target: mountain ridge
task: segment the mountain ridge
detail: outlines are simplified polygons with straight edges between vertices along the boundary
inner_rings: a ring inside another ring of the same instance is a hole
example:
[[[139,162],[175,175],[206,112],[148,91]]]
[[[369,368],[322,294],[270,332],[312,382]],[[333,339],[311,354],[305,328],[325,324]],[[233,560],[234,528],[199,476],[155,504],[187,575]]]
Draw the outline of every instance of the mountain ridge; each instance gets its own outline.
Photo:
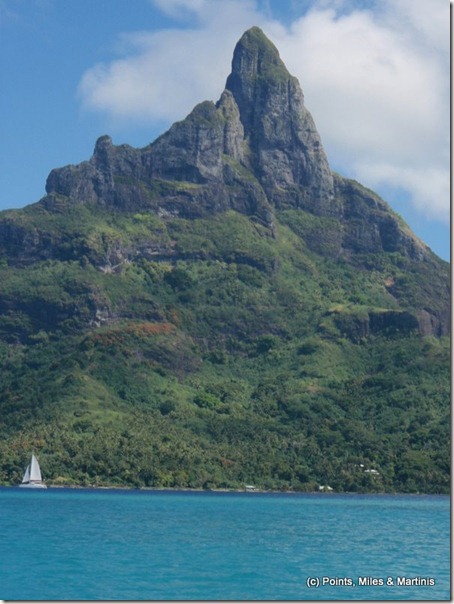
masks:
[[[259,221],[274,233],[275,212],[294,208],[306,210],[315,215],[337,219],[338,228],[332,234],[330,250],[335,257],[358,259],[359,254],[400,253],[414,261],[434,262],[430,251],[380,197],[353,181],[332,173],[312,118],[305,106],[303,94],[297,80],[289,74],[276,49],[259,28],[253,27],[242,35],[234,50],[231,73],[227,79],[226,88],[217,103],[206,101],[199,103],[185,119],[176,123],[155,141],[142,149],[135,149],[127,145],[115,146],[107,134],[97,140],[92,158],[78,165],[52,170],[46,182],[47,195],[38,203],[51,212],[75,203],[92,203],[123,211],[153,211],[160,217],[201,218],[230,210],[238,211]],[[443,309],[420,308],[416,315],[422,333],[447,334],[450,328],[450,313],[446,304]],[[175,250],[162,250],[162,257],[175,257]],[[117,254],[128,258],[130,252]]]

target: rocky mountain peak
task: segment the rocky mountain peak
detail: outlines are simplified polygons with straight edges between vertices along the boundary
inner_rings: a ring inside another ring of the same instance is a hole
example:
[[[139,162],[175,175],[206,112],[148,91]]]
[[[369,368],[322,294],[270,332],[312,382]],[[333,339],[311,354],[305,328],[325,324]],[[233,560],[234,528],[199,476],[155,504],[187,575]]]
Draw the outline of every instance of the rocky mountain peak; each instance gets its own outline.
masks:
[[[218,102],[206,101],[199,103],[186,118],[173,124],[169,130],[144,149],[136,149],[126,145],[115,146],[107,135],[98,138],[92,158],[76,166],[68,166],[51,171],[46,184],[47,195],[41,202],[47,209],[58,211],[67,204],[93,204],[124,211],[143,211],[155,213],[159,216],[192,218],[207,217],[233,210],[254,218],[274,231],[275,221],[281,211],[299,209],[335,221],[328,245],[318,233],[304,235],[307,245],[321,254],[346,258],[356,254],[388,252],[399,252],[418,261],[427,257],[427,250],[402,223],[383,200],[360,186],[331,172],[317,129],[304,101],[304,96],[298,80],[288,72],[275,46],[257,26],[244,33],[234,49],[231,72]]]
[[[226,88],[232,92],[240,109],[243,119],[248,122],[248,117],[252,112],[260,86],[279,86],[280,83],[287,84],[291,77],[280,57],[277,49],[258,27],[254,27],[245,32],[235,47],[232,63],[232,71],[227,80]]]
[[[322,144],[311,115],[304,104],[304,96],[297,79],[289,73],[276,48],[257,26],[244,33],[235,48],[232,63],[232,71],[227,80],[226,87],[232,94],[238,106],[246,138],[253,154],[252,164],[269,196],[278,204],[285,204],[282,193],[299,188],[297,204],[314,206],[317,212],[328,213],[333,194],[333,180]]]
[[[270,207],[303,207],[318,214],[336,215],[333,179],[320,139],[311,116],[304,104],[304,97],[297,79],[289,74],[276,48],[257,26],[244,33],[235,48],[231,73],[227,79],[225,90],[216,104],[210,101],[200,102],[185,119],[176,123],[153,143],[144,149],[133,149],[127,145],[115,146],[108,135],[99,137],[91,160],[78,165],[53,170],[47,181],[46,192],[52,197],[44,202],[50,206],[55,195],[63,195],[77,203],[96,202],[129,208],[138,203],[149,202],[150,196],[144,196],[144,186],[148,189],[155,179],[189,182],[211,188],[205,192],[191,192],[198,198],[188,206],[190,190],[173,195],[171,211],[195,216],[210,210],[217,211],[230,207],[243,211],[262,214]],[[237,188],[241,182],[246,199],[239,199]],[[129,183],[129,192],[124,183]]]
[[[104,135],[100,137],[96,140],[93,156],[98,162],[100,161],[102,162],[108,160],[109,154],[112,149],[113,145],[112,138],[108,135]]]

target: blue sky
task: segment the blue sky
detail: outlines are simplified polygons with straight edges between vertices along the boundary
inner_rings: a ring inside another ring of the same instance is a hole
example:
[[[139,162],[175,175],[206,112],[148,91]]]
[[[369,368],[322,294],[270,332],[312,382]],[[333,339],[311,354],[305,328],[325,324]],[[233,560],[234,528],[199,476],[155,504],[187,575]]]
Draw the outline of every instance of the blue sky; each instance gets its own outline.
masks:
[[[449,0],[200,0],[0,0],[0,79],[3,87],[0,97],[0,209],[26,206],[43,197],[46,178],[52,168],[81,162],[91,156],[97,137],[110,133],[115,144],[147,145],[177,120],[184,118],[198,101],[219,99],[229,72],[234,45],[243,32],[252,25],[259,25],[276,45],[290,72],[298,77],[333,169],[379,192],[423,240],[441,257],[449,259],[450,239],[449,210]]]

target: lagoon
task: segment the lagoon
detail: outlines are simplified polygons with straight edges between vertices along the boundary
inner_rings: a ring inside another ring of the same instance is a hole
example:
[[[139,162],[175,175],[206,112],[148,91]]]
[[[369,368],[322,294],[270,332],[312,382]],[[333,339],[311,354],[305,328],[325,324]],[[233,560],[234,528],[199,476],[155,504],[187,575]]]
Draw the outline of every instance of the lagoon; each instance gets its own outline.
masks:
[[[413,600],[450,600],[450,501],[448,496],[354,495],[273,493],[240,493],[73,489],[49,489],[37,492],[11,488],[0,488],[0,598],[7,600]]]

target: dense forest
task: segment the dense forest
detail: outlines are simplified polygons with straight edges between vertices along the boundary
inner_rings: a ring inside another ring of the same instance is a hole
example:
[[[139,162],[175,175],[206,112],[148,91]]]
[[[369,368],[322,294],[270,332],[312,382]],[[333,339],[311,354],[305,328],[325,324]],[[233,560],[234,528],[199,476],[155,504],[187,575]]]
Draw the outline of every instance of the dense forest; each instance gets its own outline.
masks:
[[[213,488],[241,488],[245,483],[267,488],[313,490],[324,484],[341,491],[449,491],[449,339],[430,336],[421,337],[414,321],[391,309],[385,281],[417,286],[418,276],[405,271],[405,258],[395,255],[361,259],[363,264],[375,262],[374,270],[332,260],[307,250],[284,216],[276,238],[267,237],[260,226],[233,212],[213,222],[176,220],[170,228],[182,256],[191,256],[194,248],[204,245],[203,257],[174,262],[154,262],[140,258],[109,273],[96,270],[83,255],[79,260],[44,260],[16,270],[4,265],[0,270],[4,304],[18,300],[21,306],[1,316],[2,425],[0,481],[17,483],[31,450],[39,454],[43,471],[50,482],[69,484],[122,484],[137,486]],[[100,254],[107,238],[132,238],[151,228],[165,235],[167,228],[153,217],[104,215],[81,206],[74,224],[81,225],[85,213],[94,255]],[[90,328],[86,319],[95,316]],[[74,236],[71,245],[81,245]]]

